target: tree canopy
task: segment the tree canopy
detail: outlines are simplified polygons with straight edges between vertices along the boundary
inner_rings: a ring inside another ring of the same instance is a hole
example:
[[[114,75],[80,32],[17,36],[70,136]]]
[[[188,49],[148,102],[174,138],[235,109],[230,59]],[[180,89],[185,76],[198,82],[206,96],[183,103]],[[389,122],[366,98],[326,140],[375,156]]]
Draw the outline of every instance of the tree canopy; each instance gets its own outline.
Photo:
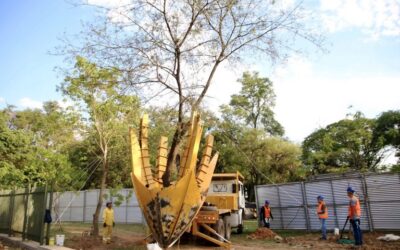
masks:
[[[267,78],[259,77],[259,72],[244,72],[242,78],[237,81],[243,84],[239,94],[232,95],[229,105],[222,105],[221,112],[226,119],[232,119],[232,122],[241,123],[246,126],[250,126],[255,129],[259,128],[271,135],[283,136],[284,130],[281,124],[275,120],[273,109],[275,105],[275,95],[272,82]]]
[[[363,117],[361,113],[357,113],[350,119],[344,119],[317,130],[304,139],[303,144],[303,163],[311,169],[313,174],[333,172],[347,171],[351,170],[356,171],[378,171],[379,164],[383,160],[384,153],[382,150],[384,145],[377,140],[372,139],[376,124],[376,120]]]
[[[188,116],[192,110],[199,109],[218,69],[224,61],[237,62],[251,53],[256,52],[268,60],[284,59],[287,53],[296,51],[296,41],[300,40],[308,42],[320,48],[323,41],[317,30],[307,21],[308,17],[300,4],[284,4],[278,1],[250,0],[235,1],[231,0],[193,1],[183,0],[170,1],[166,0],[139,0],[114,8],[99,6],[102,20],[88,23],[80,34],[78,41],[85,41],[77,44],[67,37],[60,52],[73,57],[80,55],[88,58],[102,68],[117,68],[125,80],[120,83],[136,90],[144,101],[168,96],[168,102],[176,105],[176,120],[174,136],[171,141],[167,159],[167,168],[163,177],[163,185],[170,186],[170,173],[175,167],[176,157],[188,127]]]

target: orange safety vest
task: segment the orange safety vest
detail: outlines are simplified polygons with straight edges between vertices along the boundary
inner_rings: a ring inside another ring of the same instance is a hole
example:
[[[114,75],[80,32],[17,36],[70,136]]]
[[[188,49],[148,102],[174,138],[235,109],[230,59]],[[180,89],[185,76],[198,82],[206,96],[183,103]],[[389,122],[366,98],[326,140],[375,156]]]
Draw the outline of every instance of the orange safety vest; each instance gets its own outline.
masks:
[[[317,208],[317,212],[320,219],[327,219],[328,217],[328,211],[327,206],[326,206],[324,201],[322,201],[322,202],[318,204]],[[325,205],[325,211],[322,210],[322,206]],[[325,213],[320,213],[323,212]]]
[[[271,211],[270,207],[268,207],[264,206],[264,218],[270,218]]]
[[[349,202],[348,215],[351,218],[356,217],[360,217],[361,215],[361,211],[359,199],[357,197],[353,196],[350,200]],[[353,210],[351,208],[352,206],[351,205],[352,199],[355,199],[356,200],[355,209],[355,214],[353,214]]]

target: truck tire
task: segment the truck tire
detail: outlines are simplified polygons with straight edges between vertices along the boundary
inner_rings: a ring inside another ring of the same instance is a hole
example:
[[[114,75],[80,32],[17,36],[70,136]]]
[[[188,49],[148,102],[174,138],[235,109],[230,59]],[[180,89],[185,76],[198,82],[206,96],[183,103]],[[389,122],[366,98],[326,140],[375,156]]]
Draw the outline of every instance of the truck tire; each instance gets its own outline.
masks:
[[[218,234],[222,236],[222,237],[220,237],[216,235],[214,235],[214,238],[218,239],[219,241],[223,241],[223,236],[224,238],[225,236],[225,228],[224,221],[221,219],[219,219],[213,226],[213,228]]]
[[[223,220],[224,220],[225,232],[225,238],[226,240],[230,240],[231,236],[231,225],[230,221],[228,217],[224,217]]]
[[[243,224],[239,224],[237,228],[237,232],[238,234],[242,234],[243,232]]]

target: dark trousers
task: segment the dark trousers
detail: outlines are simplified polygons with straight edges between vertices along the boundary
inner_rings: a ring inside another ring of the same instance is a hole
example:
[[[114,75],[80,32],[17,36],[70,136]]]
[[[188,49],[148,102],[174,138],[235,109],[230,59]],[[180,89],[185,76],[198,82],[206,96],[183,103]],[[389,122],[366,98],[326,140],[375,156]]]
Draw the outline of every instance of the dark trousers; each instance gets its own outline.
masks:
[[[264,218],[263,222],[264,220],[264,227],[270,228],[270,218]]]
[[[355,239],[355,245],[362,245],[362,232],[360,226],[360,219],[355,219],[357,220],[350,220],[351,225],[352,225],[354,237]]]

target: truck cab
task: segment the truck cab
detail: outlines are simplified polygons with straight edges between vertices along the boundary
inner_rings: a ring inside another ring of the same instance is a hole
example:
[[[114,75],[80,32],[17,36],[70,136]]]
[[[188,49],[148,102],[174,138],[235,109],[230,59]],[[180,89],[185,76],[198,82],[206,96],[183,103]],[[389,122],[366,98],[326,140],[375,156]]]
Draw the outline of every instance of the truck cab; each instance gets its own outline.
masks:
[[[224,218],[225,224],[229,222],[231,228],[236,228],[238,233],[242,233],[243,229],[243,212],[245,208],[245,200],[244,183],[243,185],[244,178],[242,174],[238,172],[234,173],[218,173],[213,175],[211,183],[207,194],[206,203],[211,204],[217,207],[220,215]]]

